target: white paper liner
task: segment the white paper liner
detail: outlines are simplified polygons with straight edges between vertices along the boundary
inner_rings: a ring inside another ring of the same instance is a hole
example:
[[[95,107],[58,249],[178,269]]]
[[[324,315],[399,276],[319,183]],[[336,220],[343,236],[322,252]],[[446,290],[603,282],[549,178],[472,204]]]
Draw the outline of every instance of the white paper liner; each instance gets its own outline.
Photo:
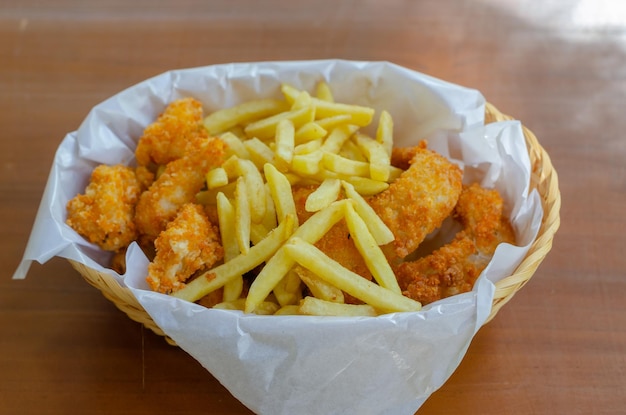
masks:
[[[338,60],[244,63],[219,65],[166,72],[123,91],[93,108],[78,130],[67,135],[59,147],[25,253],[13,278],[24,278],[32,261],[43,263],[55,256],[72,259],[116,277],[120,284],[128,286],[159,327],[206,368],[241,402],[258,414],[413,414],[434,390],[438,389],[458,366],[472,338],[490,314],[494,290],[493,283],[511,274],[526,254],[539,229],[543,212],[537,192],[529,192],[530,164],[520,122],[514,121],[484,125],[484,97],[477,91],[458,86],[385,62],[362,62]],[[311,91],[319,80],[328,81],[337,101],[359,104],[389,110],[394,120],[395,145],[407,147],[426,137],[431,147],[464,167],[464,182],[478,181],[501,192],[517,235],[517,246],[502,244],[471,292],[451,297],[426,306],[421,312],[390,314],[373,318],[349,318],[245,315],[241,312],[209,309],[148,290],[145,281],[148,260],[134,243],[127,253],[127,272],[123,277],[105,268],[111,256],[86,241],[65,224],[67,200],[85,189],[90,173],[97,164],[134,163],[134,147],[143,130],[172,100],[190,95],[202,101],[207,112],[259,97],[281,97],[279,86],[284,82]]]

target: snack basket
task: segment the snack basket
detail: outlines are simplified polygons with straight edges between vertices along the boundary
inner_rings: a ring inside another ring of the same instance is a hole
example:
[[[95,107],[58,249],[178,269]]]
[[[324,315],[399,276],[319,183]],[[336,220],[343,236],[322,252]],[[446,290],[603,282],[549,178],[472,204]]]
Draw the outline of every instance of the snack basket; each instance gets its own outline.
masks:
[[[551,249],[553,238],[560,224],[560,197],[557,174],[552,165],[548,155],[531,131],[522,126],[531,164],[532,171],[530,189],[536,189],[539,194],[544,212],[543,220],[536,239],[531,246],[527,254],[512,274],[497,282],[491,312],[487,320],[490,321],[497,313],[530,279],[542,261]],[[168,343],[175,345],[174,341],[164,334],[137,300],[129,289],[120,285],[113,276],[95,270],[77,261],[69,260],[71,264],[85,279],[89,283],[101,291],[103,295],[130,318],[142,324],[158,335],[164,336]],[[485,110],[485,122],[488,123],[514,119],[502,113],[490,103],[486,103]]]

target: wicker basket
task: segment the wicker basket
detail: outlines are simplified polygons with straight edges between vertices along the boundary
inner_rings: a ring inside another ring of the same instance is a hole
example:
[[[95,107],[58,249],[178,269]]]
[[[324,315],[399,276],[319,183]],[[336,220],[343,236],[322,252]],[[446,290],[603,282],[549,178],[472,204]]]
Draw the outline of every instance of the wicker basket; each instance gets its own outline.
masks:
[[[557,175],[547,154],[531,131],[523,126],[523,131],[528,147],[532,170],[531,183],[531,189],[536,188],[540,195],[544,211],[543,221],[537,237],[523,260],[513,274],[497,282],[491,313],[487,321],[491,320],[503,305],[507,303],[530,279],[551,248],[554,235],[559,227],[560,221],[559,213],[561,201]],[[139,303],[128,288],[120,286],[114,277],[96,271],[80,263],[70,260],[74,268],[92,285],[100,290],[102,294],[133,320],[139,322],[157,334],[165,337],[168,343],[175,345],[174,341],[165,335]],[[485,121],[487,123],[514,119],[497,110],[493,105],[487,103]]]

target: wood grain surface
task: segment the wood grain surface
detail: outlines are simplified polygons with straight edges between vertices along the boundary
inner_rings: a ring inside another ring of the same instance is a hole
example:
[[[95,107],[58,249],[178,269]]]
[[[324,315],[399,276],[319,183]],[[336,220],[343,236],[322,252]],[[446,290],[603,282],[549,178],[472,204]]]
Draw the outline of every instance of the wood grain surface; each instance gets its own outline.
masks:
[[[127,318],[76,273],[65,260],[55,258],[43,265],[35,264],[24,281],[10,279],[22,256],[56,148],[66,133],[76,129],[91,107],[129,86],[166,70],[228,62],[330,58],[387,60],[448,81],[478,89],[502,111],[525,122],[550,155],[559,175],[562,198],[561,225],[552,250],[531,280],[474,339],[463,362],[446,384],[431,396],[417,414],[620,414],[626,411],[626,129],[626,8],[621,0],[404,0],[235,1],[5,0],[0,3],[0,212],[2,218],[0,300],[0,414],[251,414],[190,356]]]

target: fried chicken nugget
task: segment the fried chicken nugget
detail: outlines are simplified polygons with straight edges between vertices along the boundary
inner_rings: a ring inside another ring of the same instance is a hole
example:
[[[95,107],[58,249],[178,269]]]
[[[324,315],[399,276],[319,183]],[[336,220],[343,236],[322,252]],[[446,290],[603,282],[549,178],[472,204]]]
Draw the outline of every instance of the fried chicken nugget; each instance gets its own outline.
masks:
[[[372,197],[368,201],[372,207],[395,236],[395,240],[391,243],[393,249],[387,249],[387,255],[391,256],[390,251],[399,258],[404,258],[416,249],[429,233],[438,228],[446,217],[450,215],[455,206],[462,188],[462,172],[460,168],[441,155],[425,148],[422,143],[416,147],[399,152],[401,158],[411,155],[409,167],[384,191]],[[394,257],[389,260],[395,261]]]
[[[202,122],[203,118],[203,112],[202,103],[193,98],[183,98],[171,102],[157,120],[146,128],[139,140],[135,153],[138,164],[142,166],[155,165],[164,165],[183,156],[186,150],[187,145],[203,128]]]
[[[481,188],[477,183],[464,187],[454,211],[454,215],[464,228],[457,234],[452,242],[440,248],[431,254],[415,261],[402,263],[394,269],[397,278],[404,295],[426,304],[460,293],[471,291],[477,278],[490,261],[498,244],[505,242],[515,243],[515,234],[507,219],[502,215],[503,207],[502,199],[496,190]]]
[[[99,165],[92,172],[89,183],[85,190],[85,194],[80,194],[76,196],[67,203],[67,218],[66,223],[89,241],[108,251],[116,251],[124,248],[135,239],[137,234],[136,227],[133,220],[135,208],[140,192],[140,186],[133,169],[122,165],[109,166],[105,165]]]
[[[147,281],[153,290],[162,293],[171,293],[183,287],[186,280],[196,272],[204,268],[209,268],[223,258],[224,251],[220,241],[219,232],[209,221],[200,205],[189,203],[182,206],[175,217],[155,241],[156,253],[155,259],[149,264]]]
[[[187,147],[187,151],[182,157],[167,164],[164,171],[148,189],[141,194],[136,208],[135,221],[143,242],[152,241],[164,230],[168,222],[174,218],[179,208],[187,203],[195,201],[195,196],[204,185],[206,173],[212,168],[221,165],[224,155],[225,145],[223,141],[217,138],[209,137],[205,133],[192,140]]]

